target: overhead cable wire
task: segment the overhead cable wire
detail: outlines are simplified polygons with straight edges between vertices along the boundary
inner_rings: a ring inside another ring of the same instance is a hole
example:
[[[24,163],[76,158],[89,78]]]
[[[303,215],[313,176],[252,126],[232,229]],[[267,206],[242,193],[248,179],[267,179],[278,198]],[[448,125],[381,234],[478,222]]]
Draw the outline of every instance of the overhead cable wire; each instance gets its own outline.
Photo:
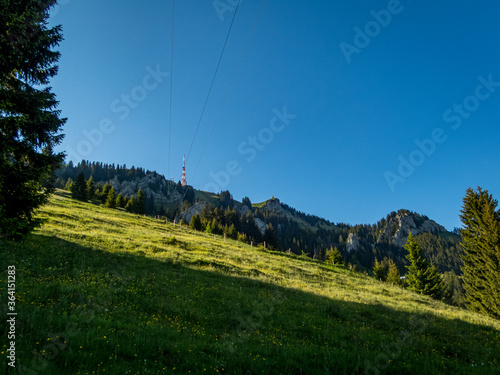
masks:
[[[266,1],[267,0],[262,0],[261,5],[251,30],[245,44],[243,51],[240,56],[230,83],[227,90],[221,105],[219,109],[206,142],[197,165],[194,172],[196,173],[198,169],[204,154],[220,118],[222,114],[223,108],[224,108],[234,84],[234,82],[239,71],[243,58],[245,55],[251,40],[255,32],[256,27]]]
[[[262,0],[262,2],[257,15],[254,22],[251,30],[245,44],[243,51],[240,56],[231,80],[222,103],[219,109],[214,122],[211,129],[209,137],[208,137],[203,150],[199,161],[194,171],[196,173],[199,167],[200,163],[208,145],[210,139],[218,122],[233,86],[236,77],[239,71],[243,58],[245,55],[256,28],[266,1],[267,0]],[[187,193],[187,188],[184,193],[183,198],[184,199]]]
[[[171,152],[171,143],[172,121],[172,109],[173,87],[173,67],[174,45],[174,34],[175,4],[175,0],[173,0],[172,5],[172,31],[171,35],[172,39],[171,42],[171,60],[170,83],[170,102],[169,122],[168,145],[168,157],[167,174],[167,178],[170,179],[170,174]]]
[[[192,149],[199,129],[210,97],[218,72],[224,53],[234,22],[236,16],[238,11],[241,0],[238,0],[238,3],[235,9],[231,23],[219,59],[212,81],[206,98],[200,118],[196,128],[194,136],[191,145],[187,154],[187,158],[188,160]]]

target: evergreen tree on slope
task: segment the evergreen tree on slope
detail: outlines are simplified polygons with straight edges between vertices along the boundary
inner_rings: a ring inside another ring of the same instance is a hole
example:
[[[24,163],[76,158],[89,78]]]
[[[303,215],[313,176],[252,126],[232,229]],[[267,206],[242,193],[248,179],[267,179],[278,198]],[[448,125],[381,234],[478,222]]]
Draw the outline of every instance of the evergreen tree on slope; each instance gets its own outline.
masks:
[[[267,226],[263,239],[266,243],[267,247],[271,249],[279,249],[279,246],[276,233],[271,223]]]
[[[124,208],[126,204],[125,201],[125,199],[122,193],[119,193],[116,199],[116,207],[120,208]]]
[[[400,286],[402,285],[401,276],[399,271],[395,263],[392,259],[389,259],[389,264],[386,282],[391,283],[391,284]]]
[[[67,119],[59,119],[60,112],[56,110],[58,103],[54,95],[46,85],[57,73],[57,63],[60,53],[51,50],[62,41],[61,26],[48,28],[49,9],[55,4],[55,0],[40,1],[34,0],[0,0],[0,171],[0,238],[20,239],[41,223],[33,214],[34,210],[46,202],[53,189],[51,182],[55,171],[63,162],[63,153],[53,153],[53,148],[62,141],[63,136],[58,133]]]
[[[344,260],[337,247],[330,247],[330,249],[326,250],[325,256],[326,258],[326,262],[331,264],[335,266],[336,265],[342,266],[345,264]]]
[[[102,204],[105,204],[108,197],[109,193],[112,188],[111,184],[108,181],[104,186],[99,198],[101,199]]]
[[[89,180],[87,182],[87,197],[90,201],[91,200],[94,198],[95,189],[96,190],[94,181],[93,176],[90,176]]]
[[[190,222],[190,227],[194,229],[199,231],[202,230],[202,225],[200,217],[197,213],[196,215],[193,215]]]
[[[137,198],[135,200],[135,205],[134,209],[135,213],[142,215],[144,215],[146,212],[145,195],[142,189],[139,189],[137,194]]]
[[[407,244],[403,247],[409,252],[406,257],[410,262],[410,266],[407,266],[408,272],[406,276],[406,280],[408,284],[408,289],[416,292],[420,294],[428,295],[437,299],[443,295],[445,288],[440,275],[435,267],[428,264],[422,254],[422,250],[410,232],[407,240]]]
[[[381,281],[385,281],[387,277],[387,271],[385,267],[383,266],[381,262],[380,263],[376,257],[375,259],[373,269],[374,274],[376,279]]]
[[[81,172],[77,177],[77,178],[71,187],[72,198],[85,202],[88,200],[87,187],[87,186],[83,172]]]
[[[466,299],[468,307],[472,310],[495,317],[500,319],[500,212],[496,210],[498,202],[486,191],[478,187],[477,192],[470,188],[466,191],[460,216],[464,227],[461,231],[462,243],[465,254],[463,258],[464,263],[463,272],[463,279]]]
[[[116,195],[114,190],[115,189],[111,187],[111,189],[109,189],[108,195],[105,204],[105,206],[111,208],[116,208]]]

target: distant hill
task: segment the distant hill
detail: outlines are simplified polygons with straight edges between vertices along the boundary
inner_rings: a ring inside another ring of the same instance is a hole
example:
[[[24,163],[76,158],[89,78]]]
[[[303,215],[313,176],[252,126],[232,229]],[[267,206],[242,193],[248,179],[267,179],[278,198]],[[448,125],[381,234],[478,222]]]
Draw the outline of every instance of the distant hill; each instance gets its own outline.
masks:
[[[298,211],[274,197],[264,202],[249,204],[235,201],[229,192],[212,193],[194,189],[192,186],[182,187],[180,181],[176,183],[155,172],[139,168],[83,161],[76,166],[70,163],[58,171],[56,185],[62,188],[66,185],[69,179],[75,180],[79,173],[83,172],[86,179],[92,177],[98,185],[111,184],[116,192],[131,197],[141,188],[145,193],[147,214],[151,216],[164,216],[171,220],[183,220],[189,222],[194,215],[205,216],[206,222],[211,221],[216,226],[215,231],[223,232],[233,224],[235,233],[242,232],[250,242],[261,243],[274,234],[265,231],[272,226],[276,239],[275,247],[282,251],[289,251],[296,254],[304,253],[313,258],[323,259],[326,249],[332,247],[338,247],[347,264],[360,270],[371,270],[375,259],[392,258],[402,273],[406,271],[406,251],[403,247],[410,232],[414,235],[424,250],[424,255],[442,272],[452,272],[460,276],[462,263],[461,258],[460,236],[450,232],[440,225],[426,216],[403,209],[388,214],[376,223],[370,224],[351,225],[340,223],[335,224],[325,219]],[[235,210],[232,215],[224,215],[224,210]]]

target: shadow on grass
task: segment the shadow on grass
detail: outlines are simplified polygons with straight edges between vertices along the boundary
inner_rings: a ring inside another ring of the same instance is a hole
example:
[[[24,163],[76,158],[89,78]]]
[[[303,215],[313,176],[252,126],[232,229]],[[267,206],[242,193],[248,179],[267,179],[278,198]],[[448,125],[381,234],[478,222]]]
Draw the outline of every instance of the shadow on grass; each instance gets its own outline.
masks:
[[[179,255],[162,261],[128,253],[115,253],[83,246],[54,237],[32,235],[20,243],[0,242],[1,266],[5,271],[8,265],[15,265],[17,302],[16,349],[18,373],[37,374],[133,373],[148,374],[164,373],[291,374],[366,374],[478,373],[491,374],[500,371],[500,336],[498,331],[490,327],[424,313],[399,311],[381,304],[364,304],[328,298],[230,274],[230,269],[213,269],[212,264],[185,265]],[[3,288],[1,308],[6,309],[6,292]]]

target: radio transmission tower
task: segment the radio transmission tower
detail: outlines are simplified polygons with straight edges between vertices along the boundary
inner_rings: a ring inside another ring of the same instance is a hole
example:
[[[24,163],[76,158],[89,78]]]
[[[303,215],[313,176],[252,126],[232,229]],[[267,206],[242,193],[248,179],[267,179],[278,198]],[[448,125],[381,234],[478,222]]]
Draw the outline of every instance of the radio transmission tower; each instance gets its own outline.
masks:
[[[185,170],[185,155],[183,155],[183,163],[182,176],[181,185],[183,186],[187,186]]]

